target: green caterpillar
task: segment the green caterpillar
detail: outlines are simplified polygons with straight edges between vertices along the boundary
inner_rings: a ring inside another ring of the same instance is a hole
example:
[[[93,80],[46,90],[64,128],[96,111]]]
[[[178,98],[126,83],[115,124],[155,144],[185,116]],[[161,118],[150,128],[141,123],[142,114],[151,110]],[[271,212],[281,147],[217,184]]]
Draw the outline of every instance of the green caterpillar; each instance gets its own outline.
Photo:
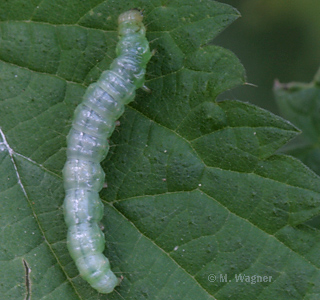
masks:
[[[124,113],[124,105],[132,101],[135,96],[135,90],[143,86],[145,78],[146,66],[151,57],[149,45],[145,36],[146,30],[142,22],[143,17],[138,10],[131,10],[119,15],[119,41],[116,48],[117,58],[110,64],[110,70],[104,71],[98,81],[90,85],[86,91],[82,103],[76,108],[71,129],[67,137],[67,159],[63,171],[65,193],[64,208],[65,220],[68,227],[67,243],[70,254],[74,260],[82,277],[86,280],[100,293],[110,293],[121,281],[111,272],[109,261],[103,254],[105,243],[104,235],[98,225],[103,215],[103,206],[98,193],[103,187],[105,175],[99,163],[106,157],[109,149],[108,140],[114,130],[116,120]]]

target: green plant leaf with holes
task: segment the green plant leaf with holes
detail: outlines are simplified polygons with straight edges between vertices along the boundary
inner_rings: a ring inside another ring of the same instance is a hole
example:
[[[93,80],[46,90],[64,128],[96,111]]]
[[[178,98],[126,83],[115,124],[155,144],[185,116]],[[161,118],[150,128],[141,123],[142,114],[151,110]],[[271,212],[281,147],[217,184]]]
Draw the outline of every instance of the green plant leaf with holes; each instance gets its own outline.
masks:
[[[6,299],[171,299],[178,300],[198,299],[318,299],[320,294],[319,253],[319,237],[308,221],[319,214],[320,178],[294,158],[273,153],[300,132],[290,123],[260,108],[236,101],[214,102],[218,94],[245,82],[244,69],[236,57],[228,50],[207,44],[240,14],[230,6],[212,1],[104,1],[72,0],[62,4],[55,0],[36,3],[17,0],[13,4],[3,0],[0,4],[0,163],[0,222],[1,228],[0,293]],[[147,84],[152,93],[139,91],[135,102],[128,107],[110,141],[111,149],[103,165],[108,186],[101,193],[105,208],[102,224],[106,237],[106,254],[115,273],[123,278],[121,285],[110,295],[100,295],[81,278],[66,248],[66,226],[63,219],[62,205],[64,196],[61,173],[65,160],[66,137],[75,107],[81,100],[87,86],[98,78],[115,56],[118,14],[134,7],[143,8],[148,40],[156,53],[147,67]]]

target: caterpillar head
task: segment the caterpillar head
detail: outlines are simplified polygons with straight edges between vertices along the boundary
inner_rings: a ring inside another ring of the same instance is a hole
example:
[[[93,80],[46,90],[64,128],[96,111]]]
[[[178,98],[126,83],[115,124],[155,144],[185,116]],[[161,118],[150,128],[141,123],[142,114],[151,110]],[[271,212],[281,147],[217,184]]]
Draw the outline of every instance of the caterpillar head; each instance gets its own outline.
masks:
[[[143,17],[142,13],[138,10],[137,9],[133,9],[133,10],[128,11],[121,14],[118,19],[119,27],[119,36],[127,35],[130,34],[139,33],[144,35],[146,30],[142,22],[143,21]]]

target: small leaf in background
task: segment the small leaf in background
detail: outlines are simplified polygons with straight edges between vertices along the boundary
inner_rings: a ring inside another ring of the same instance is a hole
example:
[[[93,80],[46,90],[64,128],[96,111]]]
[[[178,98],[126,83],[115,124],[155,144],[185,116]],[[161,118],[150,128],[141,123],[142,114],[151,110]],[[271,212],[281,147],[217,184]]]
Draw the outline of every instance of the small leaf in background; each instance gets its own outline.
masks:
[[[300,159],[315,172],[320,175],[320,68],[314,79],[310,84],[306,84],[293,82],[288,84],[281,84],[278,82],[275,83],[274,89],[276,100],[282,115],[302,130],[302,134],[295,139],[283,148],[284,151],[289,154]]]
[[[236,101],[214,101],[219,94],[245,82],[244,68],[232,52],[208,43],[240,15],[230,6],[210,0],[200,1],[183,0],[169,1],[102,1],[72,0],[62,4],[57,0],[36,3],[16,0],[14,6],[6,1],[0,3],[0,215],[1,234],[0,253],[0,294],[3,299],[89,299],[216,300],[233,299],[318,299],[320,294],[319,238],[314,223],[308,224],[320,211],[320,178],[293,157],[273,154],[300,132],[287,121],[253,105]],[[111,149],[102,165],[109,186],[100,193],[106,208],[102,224],[106,237],[106,254],[115,273],[125,278],[111,295],[100,295],[80,278],[66,247],[66,226],[63,220],[62,206],[64,195],[61,173],[65,160],[66,136],[70,128],[73,112],[88,85],[95,81],[115,56],[117,18],[120,13],[133,7],[143,8],[151,48],[157,51],[147,68],[147,84],[152,93],[139,91],[135,102],[128,107],[110,141]],[[256,283],[257,276],[267,279]]]
[[[277,81],[275,82],[274,91],[277,103],[282,115],[298,127],[303,132],[281,149],[281,151],[298,158],[306,164],[311,169],[318,174],[320,174],[320,68],[314,79],[310,84],[306,84],[294,82],[286,84],[282,84]],[[277,238],[290,247],[295,252],[303,256],[308,260],[316,265],[320,261],[320,257],[318,249],[320,248],[320,215],[318,214],[309,220],[295,227],[289,226],[285,227],[277,233]],[[310,297],[310,299],[315,299],[319,296],[314,296],[315,298]]]

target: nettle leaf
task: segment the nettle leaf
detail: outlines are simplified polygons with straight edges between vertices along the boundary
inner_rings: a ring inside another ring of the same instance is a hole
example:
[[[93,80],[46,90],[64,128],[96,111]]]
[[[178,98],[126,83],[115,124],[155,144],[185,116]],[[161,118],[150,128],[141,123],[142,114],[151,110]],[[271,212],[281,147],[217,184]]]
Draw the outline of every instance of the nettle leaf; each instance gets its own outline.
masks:
[[[245,82],[244,69],[233,53],[220,47],[206,45],[240,14],[230,6],[212,1],[89,1],[85,0],[28,2],[16,0],[0,2],[0,75],[0,161],[1,231],[0,294],[9,299],[199,299],[318,299],[320,294],[319,245],[315,222],[308,221],[319,214],[320,179],[295,158],[273,154],[299,132],[293,125],[277,116],[249,104],[236,101],[215,102],[216,95]],[[117,18],[120,13],[135,7],[143,9],[151,48],[157,51],[147,68],[147,84],[152,93],[139,92],[135,102],[127,109],[111,139],[111,151],[103,163],[108,187],[100,193],[106,208],[102,223],[106,237],[106,253],[116,274],[124,277],[121,285],[110,295],[100,295],[81,278],[66,248],[66,226],[63,219],[62,205],[64,196],[61,173],[65,160],[66,136],[70,128],[73,112],[89,84],[95,81],[115,56]],[[262,276],[264,282],[256,282],[253,276]]]
[[[277,81],[275,84],[274,90],[277,102],[281,112],[281,114],[302,130],[302,134],[285,146],[283,150],[287,153],[296,157],[301,160],[314,171],[318,174],[320,174],[320,68],[314,79],[310,84],[297,83],[281,84]]]

